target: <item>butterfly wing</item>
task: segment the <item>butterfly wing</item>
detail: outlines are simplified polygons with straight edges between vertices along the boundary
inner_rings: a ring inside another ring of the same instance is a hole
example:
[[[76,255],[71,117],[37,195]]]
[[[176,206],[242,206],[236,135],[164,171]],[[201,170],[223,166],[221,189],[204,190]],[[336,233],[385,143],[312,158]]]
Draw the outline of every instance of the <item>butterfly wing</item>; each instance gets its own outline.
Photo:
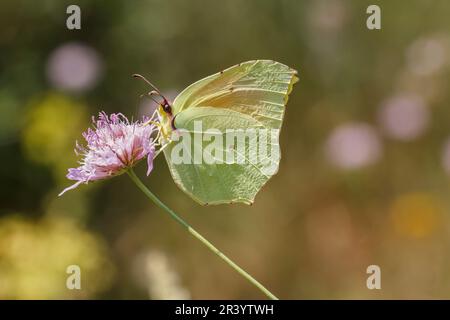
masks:
[[[186,147],[184,156],[191,159],[180,164],[180,145],[173,141],[163,150],[172,176],[178,186],[200,204],[216,204],[238,202],[251,204],[260,189],[278,169],[279,155],[278,137],[284,114],[284,109],[293,86],[298,80],[296,71],[281,63],[267,60],[253,60],[236,65],[199,81],[186,88],[174,101],[175,127],[184,134],[189,135],[189,140],[194,147]],[[278,156],[261,158],[256,162],[248,158],[251,153],[255,154],[254,145],[246,143],[242,149],[226,145],[226,131],[231,129],[241,131],[251,129],[259,130],[266,129],[267,139],[256,144],[260,148],[265,148]],[[218,131],[210,134],[210,141],[225,143],[222,156],[214,154],[212,156],[224,159],[227,155],[242,162],[227,163],[218,161],[212,163],[194,161],[201,158],[208,142],[194,143],[197,130],[196,123],[201,123],[203,132]]]

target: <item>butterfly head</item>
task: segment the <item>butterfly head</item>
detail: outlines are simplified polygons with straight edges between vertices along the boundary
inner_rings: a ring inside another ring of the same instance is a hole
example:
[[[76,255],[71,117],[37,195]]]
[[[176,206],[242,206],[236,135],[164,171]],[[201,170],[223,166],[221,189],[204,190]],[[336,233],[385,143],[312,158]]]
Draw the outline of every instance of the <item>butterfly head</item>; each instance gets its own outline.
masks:
[[[166,98],[156,86],[155,86],[148,80],[143,76],[138,74],[134,74],[133,77],[138,78],[142,80],[148,84],[153,90],[145,94],[141,95],[141,97],[145,97],[149,98],[154,101],[158,105],[157,109],[159,116],[159,121],[161,125],[160,128],[161,128],[163,137],[165,138],[169,137],[171,132],[176,129],[175,126],[175,118],[173,115],[172,106]],[[155,96],[157,99],[158,97],[162,99],[162,101],[155,100]]]
[[[155,86],[143,76],[139,74],[134,74],[133,76],[134,78],[138,78],[146,82],[149,86],[153,88],[153,90],[143,95],[141,95],[141,97],[145,96],[149,98],[158,104],[158,110],[160,115],[163,119],[167,117],[173,129],[174,127],[173,121],[174,119],[172,111],[172,107],[168,100],[166,98],[156,86]],[[152,97],[156,96],[161,98],[164,100],[161,102],[159,102]]]
[[[165,113],[170,116],[172,116],[172,108],[169,102],[164,98],[163,104],[162,102],[160,105],[160,111]]]
[[[176,130],[175,123],[175,117],[173,114],[172,107],[170,103],[165,99],[164,100],[164,101],[158,105],[158,112],[163,136],[166,138],[170,136],[173,131]]]

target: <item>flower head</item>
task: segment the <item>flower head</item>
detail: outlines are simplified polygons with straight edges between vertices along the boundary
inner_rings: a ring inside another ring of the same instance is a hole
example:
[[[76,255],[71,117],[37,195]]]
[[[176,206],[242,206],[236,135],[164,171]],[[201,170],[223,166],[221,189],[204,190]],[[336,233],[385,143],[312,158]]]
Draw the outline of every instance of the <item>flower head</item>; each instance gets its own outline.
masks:
[[[147,175],[149,175],[153,167],[153,159],[155,151],[155,142],[151,135],[157,130],[154,125],[144,123],[146,119],[142,122],[130,122],[123,114],[112,114],[108,117],[107,113],[101,112],[98,117],[97,122],[93,117],[94,129],[90,128],[82,134],[87,143],[87,146],[82,146],[77,143],[75,151],[77,155],[81,155],[83,158],[80,162],[80,166],[76,168],[69,168],[67,176],[68,179],[77,181],[76,183],[62,191],[59,195],[61,195],[67,191],[75,188],[82,183],[109,178],[121,174],[128,168],[134,166],[137,162],[146,157],[148,165]]]

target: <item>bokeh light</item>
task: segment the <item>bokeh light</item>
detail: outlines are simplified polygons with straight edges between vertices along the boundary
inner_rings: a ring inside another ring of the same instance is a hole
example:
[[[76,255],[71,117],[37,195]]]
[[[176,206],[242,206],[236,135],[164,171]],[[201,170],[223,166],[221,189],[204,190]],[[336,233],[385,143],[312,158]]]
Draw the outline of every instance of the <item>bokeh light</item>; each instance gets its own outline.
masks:
[[[442,154],[442,165],[448,175],[450,175],[450,137],[445,143],[443,147]]]
[[[179,276],[175,270],[175,265],[172,265],[168,257],[164,252],[157,250],[151,250],[137,256],[135,263],[135,274],[137,282],[147,290],[151,299],[162,299],[177,300],[190,299],[190,294],[188,290],[181,285],[181,281]]]
[[[398,140],[407,141],[413,140],[424,133],[428,126],[430,118],[430,113],[421,97],[413,94],[402,94],[390,98],[382,105],[379,116],[379,120],[385,134],[390,137]]]
[[[440,226],[441,207],[438,200],[433,195],[421,193],[413,193],[400,196],[393,203],[390,210],[393,225],[396,232],[400,235],[418,239],[428,236],[434,232]]]
[[[112,282],[114,271],[105,246],[98,237],[76,225],[73,221],[55,218],[38,221],[31,221],[19,215],[14,215],[0,220],[0,277],[0,299],[48,299],[89,298],[109,288]],[[81,285],[84,290],[68,290],[66,286],[67,267],[71,265],[79,265],[81,272]]]
[[[321,32],[329,34],[331,33],[333,34],[337,33],[341,30],[345,23],[348,16],[347,9],[345,1],[339,0],[319,0],[311,2],[310,13],[308,16],[309,21],[308,21],[311,25],[311,29],[317,32]]]
[[[25,151],[28,158],[40,164],[44,164],[52,167],[55,171],[55,176],[61,180],[61,175],[64,176],[69,164],[75,163],[75,156],[73,152],[76,140],[81,138],[81,132],[87,124],[88,118],[86,111],[86,107],[82,104],[62,95],[54,94],[47,94],[43,98],[37,99],[29,104],[25,117],[24,127],[22,131],[22,138]]]
[[[450,36],[447,34],[442,34],[438,35],[434,35],[427,37],[421,37],[414,41],[407,50],[407,61],[409,70],[418,75],[423,76],[432,75],[440,71],[449,66],[450,40]]]
[[[102,62],[98,54],[93,48],[83,44],[77,43],[66,43],[56,48],[51,54],[48,59],[47,66],[47,76],[50,82],[55,88],[65,90],[72,92],[80,92],[88,90],[95,86],[101,75],[102,71]]]
[[[331,163],[340,168],[347,169],[355,169],[375,163],[382,155],[382,144],[374,128],[365,123],[347,123],[339,126],[332,131],[326,143],[326,147],[325,151],[328,158]]]

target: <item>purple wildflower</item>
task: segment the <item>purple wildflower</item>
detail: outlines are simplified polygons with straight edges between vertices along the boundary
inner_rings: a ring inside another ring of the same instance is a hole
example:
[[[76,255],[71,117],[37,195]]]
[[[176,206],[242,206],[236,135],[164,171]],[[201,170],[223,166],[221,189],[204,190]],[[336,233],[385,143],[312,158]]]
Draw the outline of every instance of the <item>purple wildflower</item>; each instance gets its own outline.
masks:
[[[128,168],[132,167],[140,160],[147,157],[148,168],[147,175],[149,175],[153,167],[153,159],[155,151],[155,144],[154,140],[151,136],[156,130],[156,126],[137,121],[131,123],[123,114],[112,114],[108,117],[107,113],[101,112],[96,122],[93,116],[94,129],[89,128],[83,135],[87,143],[86,147],[76,144],[75,154],[84,156],[78,168],[70,168],[66,177],[71,180],[77,181],[76,183],[62,191],[59,196],[63,194],[67,191],[77,187],[82,183],[109,178],[121,174]]]

